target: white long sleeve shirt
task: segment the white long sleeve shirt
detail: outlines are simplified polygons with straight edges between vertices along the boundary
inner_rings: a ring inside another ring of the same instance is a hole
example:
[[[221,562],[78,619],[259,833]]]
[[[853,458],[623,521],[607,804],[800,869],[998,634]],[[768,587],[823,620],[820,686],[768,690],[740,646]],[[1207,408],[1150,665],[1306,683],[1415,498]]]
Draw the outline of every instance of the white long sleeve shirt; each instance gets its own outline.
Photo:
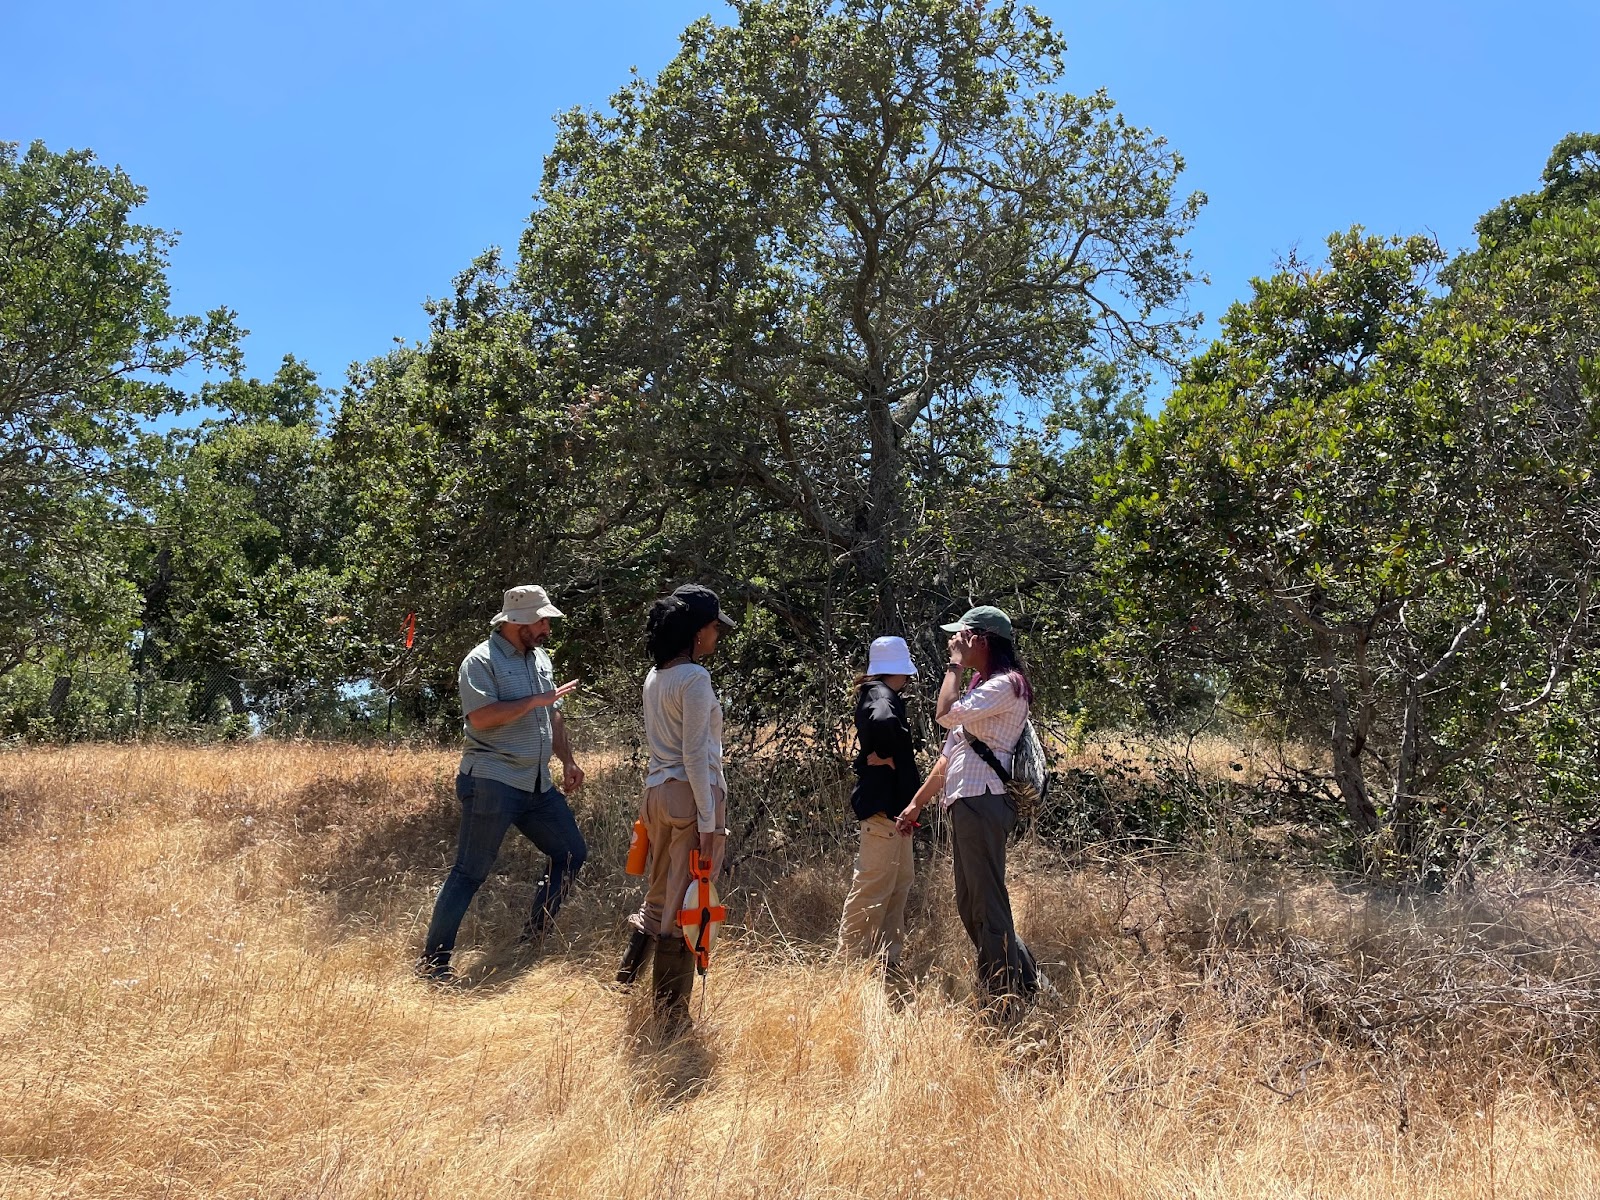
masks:
[[[645,782],[648,788],[674,778],[689,783],[695,796],[699,832],[719,832],[716,820],[716,790],[727,791],[722,765],[723,714],[708,671],[698,664],[686,663],[663,669],[651,669],[643,685],[643,707],[646,735],[650,751]]]

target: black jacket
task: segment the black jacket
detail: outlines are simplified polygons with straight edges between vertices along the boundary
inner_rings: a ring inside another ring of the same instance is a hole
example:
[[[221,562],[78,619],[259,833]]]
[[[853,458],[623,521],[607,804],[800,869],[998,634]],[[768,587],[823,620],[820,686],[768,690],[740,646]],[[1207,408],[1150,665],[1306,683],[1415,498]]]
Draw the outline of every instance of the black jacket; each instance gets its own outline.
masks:
[[[864,820],[881,813],[894,818],[914,796],[922,781],[916,761],[914,744],[907,716],[904,698],[878,679],[866,681],[858,690],[854,716],[859,745],[855,762],[856,784],[851,796],[851,806],[858,818]],[[895,766],[869,766],[866,760],[870,752],[882,757],[895,759]]]

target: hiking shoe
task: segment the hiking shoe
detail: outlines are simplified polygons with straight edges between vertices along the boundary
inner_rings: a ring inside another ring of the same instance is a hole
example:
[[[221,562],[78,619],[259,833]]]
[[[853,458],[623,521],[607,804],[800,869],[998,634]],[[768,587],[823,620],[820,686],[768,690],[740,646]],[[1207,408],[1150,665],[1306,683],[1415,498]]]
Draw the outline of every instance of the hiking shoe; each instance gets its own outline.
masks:
[[[448,987],[458,982],[459,978],[447,960],[441,960],[424,956],[416,961],[412,970],[418,979],[435,987]]]

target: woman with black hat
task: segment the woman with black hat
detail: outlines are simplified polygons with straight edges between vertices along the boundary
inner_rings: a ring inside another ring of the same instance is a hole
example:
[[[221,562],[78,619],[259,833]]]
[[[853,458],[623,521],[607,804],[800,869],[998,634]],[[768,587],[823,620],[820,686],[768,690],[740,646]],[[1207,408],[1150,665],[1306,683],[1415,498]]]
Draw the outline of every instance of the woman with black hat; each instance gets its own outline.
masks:
[[[643,685],[643,713],[649,753],[641,815],[649,840],[645,898],[638,912],[629,918],[634,930],[617,974],[618,983],[630,984],[654,949],[653,988],[656,1007],[675,1027],[688,1023],[688,997],[693,983],[693,959],[677,918],[690,878],[690,852],[696,849],[710,863],[713,878],[720,870],[725,843],[726,782],[722,767],[722,710],[708,671],[701,663],[714,653],[722,630],[735,624],[721,609],[715,591],[689,583],[651,605],[644,640],[654,664]]]

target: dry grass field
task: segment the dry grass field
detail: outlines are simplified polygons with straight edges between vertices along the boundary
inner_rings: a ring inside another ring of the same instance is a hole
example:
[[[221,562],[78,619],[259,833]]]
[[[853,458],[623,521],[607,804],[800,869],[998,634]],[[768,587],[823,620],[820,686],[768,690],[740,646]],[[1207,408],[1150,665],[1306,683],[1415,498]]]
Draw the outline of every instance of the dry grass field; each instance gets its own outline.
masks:
[[[0,754],[0,1193],[7,1197],[1131,1197],[1600,1197],[1600,912],[1592,883],[1511,876],[1482,880],[1472,898],[1413,902],[1231,854],[1063,860],[1024,846],[1013,869],[1020,924],[1061,991],[1017,1024],[999,1027],[976,1009],[966,989],[967,952],[950,904],[948,855],[932,847],[914,897],[916,998],[901,1008],[870,974],[831,964],[828,952],[849,866],[847,827],[747,831],[729,878],[730,927],[692,1036],[658,1046],[637,999],[607,988],[635,887],[619,872],[637,775],[628,761],[594,756],[579,815],[593,846],[585,881],[542,951],[512,946],[537,870],[533,854],[513,841],[462,929],[464,983],[443,991],[418,984],[408,969],[452,849],[454,754],[285,745],[225,749],[152,746],[14,750]]]

